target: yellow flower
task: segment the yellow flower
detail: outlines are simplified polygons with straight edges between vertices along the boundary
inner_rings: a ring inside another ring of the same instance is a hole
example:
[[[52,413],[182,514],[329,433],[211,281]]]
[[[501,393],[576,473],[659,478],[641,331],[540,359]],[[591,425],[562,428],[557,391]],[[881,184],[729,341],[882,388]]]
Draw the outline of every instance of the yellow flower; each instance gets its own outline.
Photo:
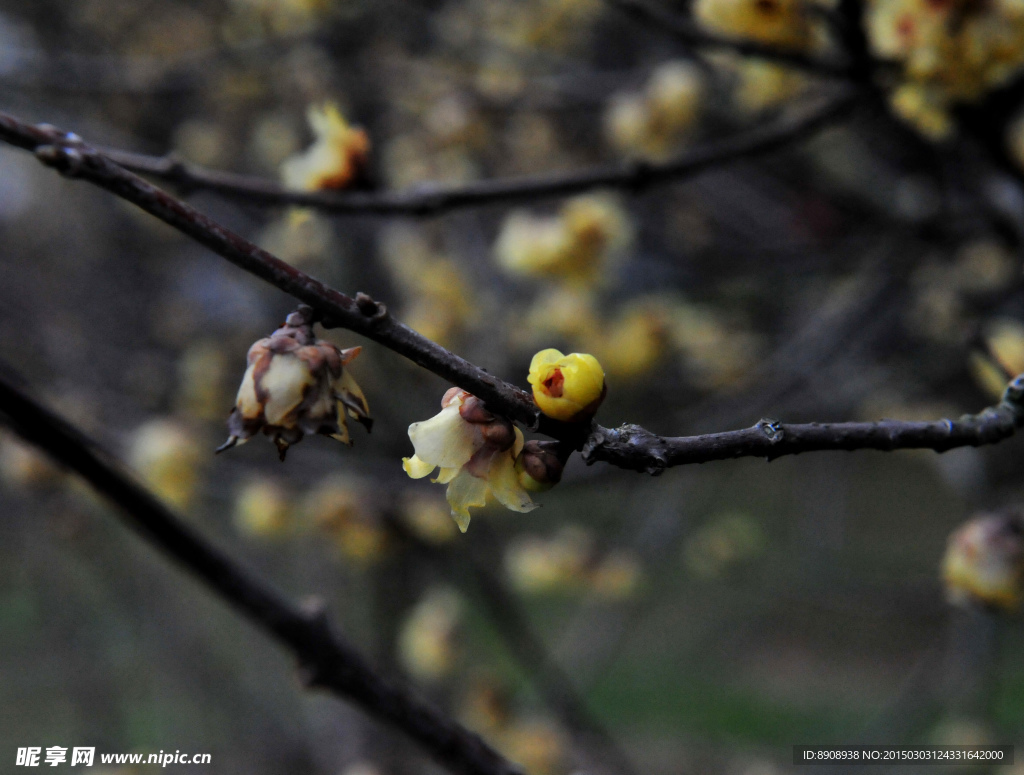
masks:
[[[286,187],[299,190],[345,189],[361,182],[365,176],[370,145],[368,136],[362,128],[349,126],[334,103],[327,103],[321,106],[311,106],[307,113],[307,119],[318,140],[303,153],[291,157],[283,162],[281,169],[282,179]]]
[[[991,350],[1002,366],[1011,374],[1015,375],[1024,372],[1024,326],[1019,321],[1012,318],[1002,318],[994,321],[987,327],[986,339]]]
[[[976,603],[1011,611],[1019,609],[1024,578],[1024,527],[1018,515],[988,515],[974,518],[955,531],[950,537],[942,564],[942,574],[950,601],[960,605]]]
[[[635,594],[643,579],[643,569],[638,559],[632,554],[628,552],[619,552],[610,554],[595,568],[591,571],[589,582],[593,592],[604,598],[614,600],[624,600]]]
[[[554,775],[567,771],[568,743],[563,733],[554,723],[543,719],[529,719],[514,721],[501,731],[496,741],[500,749],[514,761],[521,763],[526,771],[540,775]]]
[[[462,532],[466,531],[471,517],[469,507],[483,507],[491,494],[506,508],[519,512],[528,512],[537,506],[520,483],[515,467],[515,460],[525,444],[522,432],[504,418],[496,416],[487,411],[480,400],[463,390],[451,388],[442,399],[442,411],[431,419],[410,425],[408,433],[415,450],[413,458],[403,458],[403,468],[412,479],[424,478],[440,466],[439,476],[431,481],[447,485],[447,498],[453,517]]]
[[[737,62],[736,70],[737,80],[733,97],[735,103],[740,110],[749,114],[755,114],[776,106],[795,96],[808,82],[804,75],[792,69],[761,60],[744,58]]]
[[[512,585],[520,591],[527,593],[539,593],[575,590],[585,578],[588,563],[594,554],[594,539],[591,533],[578,526],[570,525],[564,527],[555,535],[549,538],[528,535],[517,538],[508,548],[505,555],[505,568]]]
[[[542,216],[520,211],[513,212],[506,219],[495,245],[495,253],[498,263],[510,273],[535,277],[555,277],[578,283],[590,283],[598,280],[611,258],[617,256],[629,243],[632,231],[627,215],[614,199],[602,196],[583,196],[568,201],[556,216]]]
[[[345,414],[362,423],[369,430],[372,425],[367,402],[359,386],[344,367],[360,353],[360,346],[342,350],[332,343],[315,337],[312,331],[312,310],[304,305],[288,316],[284,325],[270,336],[255,343],[248,352],[248,365],[236,398],[236,405],[228,418],[229,438],[216,452],[223,451],[246,441],[260,431],[273,438],[282,460],[289,446],[301,440],[306,433],[321,433],[351,445]]]
[[[663,359],[669,348],[669,336],[674,310],[670,305],[655,298],[641,298],[621,310],[601,340],[595,342],[596,349],[608,373],[617,376],[633,378],[641,375],[652,369]]]
[[[970,0],[873,0],[866,4],[865,26],[873,54],[883,59],[900,61],[905,81],[892,94],[892,105],[897,114],[914,125],[921,133],[934,140],[946,139],[955,129],[950,111],[957,103],[973,102],[1012,79],[1024,63],[1024,8],[1017,1],[981,3]]]
[[[385,232],[381,241],[380,253],[391,276],[406,301],[401,316],[407,325],[428,338],[444,346],[449,346],[479,321],[480,297],[457,262],[435,253],[422,231],[403,226],[391,228]]]
[[[530,365],[528,381],[533,387],[534,400],[543,413],[555,419],[572,422],[585,420],[593,416],[605,394],[604,370],[593,355],[574,353],[566,355],[552,348],[538,352],[533,358]]]
[[[658,67],[653,73],[643,93],[629,93],[617,95],[610,101],[605,117],[606,133],[611,143],[624,152],[635,153],[657,159],[664,158],[671,154],[695,123],[703,93],[703,87],[700,71],[689,62],[671,61]]]

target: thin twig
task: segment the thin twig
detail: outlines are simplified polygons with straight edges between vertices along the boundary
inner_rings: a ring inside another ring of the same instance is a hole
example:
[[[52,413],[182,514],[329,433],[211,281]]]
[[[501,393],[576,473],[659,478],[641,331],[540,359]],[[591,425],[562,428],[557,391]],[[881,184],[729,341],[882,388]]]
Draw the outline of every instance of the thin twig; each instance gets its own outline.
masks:
[[[130,475],[119,462],[73,426],[41,405],[11,380],[0,373],[0,422],[82,477],[121,510],[127,524],[205,584],[224,601],[296,654],[305,683],[312,688],[321,688],[351,702],[379,720],[400,729],[450,771],[470,775],[520,775],[522,771],[491,748],[483,740],[414,694],[410,688],[383,679],[351,645],[333,632],[322,607],[299,608],[194,531]]]
[[[561,174],[532,176],[484,181],[456,186],[424,184],[399,192],[310,192],[289,190],[267,179],[206,169],[169,156],[151,156],[113,149],[102,149],[102,154],[125,169],[164,180],[186,190],[207,190],[251,204],[304,206],[336,214],[360,214],[425,217],[439,215],[460,209],[501,203],[505,204],[571,195],[597,188],[637,190],[682,179],[728,163],[772,152],[808,137],[843,117],[857,102],[859,91],[852,90],[822,102],[799,115],[722,140],[695,147],[670,160],[658,162],[640,160]]]
[[[902,449],[929,449],[940,453],[958,447],[994,444],[1013,436],[1024,423],[1024,375],[1020,375],[1010,383],[999,403],[973,415],[965,415],[957,420],[945,419],[929,422],[912,422],[893,420],[865,422],[788,424],[764,419],[748,429],[683,437],[660,437],[636,425],[625,425],[613,430],[597,426],[581,451],[587,463],[602,461],[624,468],[658,474],[668,467],[743,457],[761,457],[770,460],[783,456],[813,451],[833,450],[850,451],[868,449],[887,451]]]

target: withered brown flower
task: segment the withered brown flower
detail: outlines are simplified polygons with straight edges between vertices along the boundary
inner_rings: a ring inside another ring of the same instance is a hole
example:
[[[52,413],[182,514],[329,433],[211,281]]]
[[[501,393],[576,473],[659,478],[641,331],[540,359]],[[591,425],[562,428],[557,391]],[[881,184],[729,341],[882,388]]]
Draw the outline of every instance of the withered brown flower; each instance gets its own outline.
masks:
[[[360,353],[361,347],[341,349],[332,343],[315,337],[313,330],[313,309],[302,305],[287,317],[285,324],[270,335],[252,345],[247,356],[248,365],[236,398],[236,404],[228,419],[229,438],[216,452],[221,452],[247,440],[261,431],[272,438],[283,461],[290,445],[299,442],[307,432],[328,435],[346,444],[352,444],[346,420],[350,416],[370,430],[372,425],[367,402],[359,386],[344,367]]]

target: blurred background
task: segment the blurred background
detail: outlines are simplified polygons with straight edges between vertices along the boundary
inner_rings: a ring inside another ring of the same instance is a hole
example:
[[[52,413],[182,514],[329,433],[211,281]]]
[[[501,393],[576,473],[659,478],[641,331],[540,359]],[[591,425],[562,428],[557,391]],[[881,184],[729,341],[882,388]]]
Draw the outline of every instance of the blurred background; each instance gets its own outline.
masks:
[[[714,140],[780,124],[856,87],[863,96],[829,127],[762,158],[744,158],[658,188],[474,208],[423,219],[346,216],[249,205],[199,191],[188,198],[204,212],[344,293],[369,292],[409,325],[495,374],[525,387],[530,356],[547,346],[597,355],[610,391],[597,419],[607,427],[633,421],[667,436],[748,427],[764,417],[792,422],[956,417],[996,402],[1008,375],[1024,372],[1023,199],[1020,168],[1024,15],[1009,2],[710,0],[656,4],[698,35],[734,35],[862,69],[842,77],[686,42],[605,0],[34,0],[0,0],[0,110],[74,131],[96,145],[160,154],[312,188],[332,141],[357,171],[329,185],[387,189],[579,170],[629,159],[665,160]],[[341,346],[364,345],[350,369],[376,418],[372,436],[355,426],[351,449],[323,436],[304,439],[282,462],[264,437],[215,457],[251,344],[279,326],[295,302],[106,192],[55,175],[22,151],[0,147],[0,359],[26,377],[46,402],[121,456],[198,529],[295,598],[322,598],[344,633],[390,674],[401,674],[536,775],[625,772],[595,726],[602,727],[636,772],[766,775],[791,768],[793,744],[1021,742],[1024,730],[1024,628],[1010,614],[947,604],[940,569],[949,533],[976,512],[1020,504],[1021,441],[951,452],[817,453],[767,462],[747,459],[672,469],[658,479],[572,459],[560,484],[528,515],[488,506],[459,534],[438,485],[406,478],[399,461],[412,453],[406,426],[435,415],[448,384],[381,347],[340,330],[323,334]],[[208,751],[214,764],[178,772],[380,775],[436,771],[413,747],[337,700],[303,691],[287,656],[132,534],[84,486],[0,429],[0,757],[24,746],[96,746],[100,752]]]

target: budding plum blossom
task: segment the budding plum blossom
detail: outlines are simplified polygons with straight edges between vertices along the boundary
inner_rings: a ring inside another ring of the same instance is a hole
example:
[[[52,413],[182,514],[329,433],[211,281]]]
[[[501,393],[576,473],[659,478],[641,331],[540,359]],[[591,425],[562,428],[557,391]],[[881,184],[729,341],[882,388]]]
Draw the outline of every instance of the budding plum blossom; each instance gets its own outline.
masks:
[[[315,337],[312,330],[313,310],[303,305],[289,315],[284,325],[269,336],[253,344],[247,355],[248,365],[236,398],[236,405],[228,418],[229,438],[217,451],[223,451],[247,440],[260,431],[272,438],[283,461],[289,445],[299,442],[307,432],[327,435],[351,445],[346,416],[362,423],[369,431],[372,425],[367,402],[359,386],[344,367],[359,354],[361,347],[341,349],[332,343]]]
[[[575,353],[564,355],[556,349],[550,348],[539,352],[532,359],[529,371],[528,381],[533,387],[534,401],[544,414],[555,419],[570,422],[584,421],[592,417],[603,400],[606,391],[603,368],[593,355]]]

